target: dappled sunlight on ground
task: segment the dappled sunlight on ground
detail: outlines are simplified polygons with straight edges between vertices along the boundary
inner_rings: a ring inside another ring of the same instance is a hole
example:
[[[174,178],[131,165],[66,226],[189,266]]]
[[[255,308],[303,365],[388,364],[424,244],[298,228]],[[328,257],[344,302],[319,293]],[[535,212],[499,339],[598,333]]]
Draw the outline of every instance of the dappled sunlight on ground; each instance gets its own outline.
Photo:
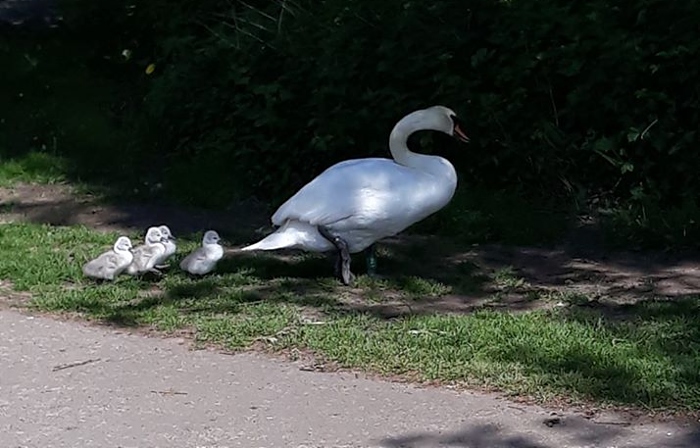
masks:
[[[689,255],[683,257],[657,253],[602,253],[581,257],[560,247],[508,247],[493,245],[458,247],[444,238],[408,234],[385,240],[379,246],[379,279],[360,276],[354,288],[339,288],[333,282],[325,288],[338,291],[340,303],[385,317],[436,312],[461,313],[484,307],[517,311],[594,302],[632,303],[641,299],[686,297],[700,294],[700,258]],[[0,217],[4,222],[23,221],[56,225],[83,225],[92,229],[105,231],[142,232],[150,225],[166,222],[177,236],[184,236],[211,228],[218,230],[230,244],[228,254],[219,267],[219,272],[232,272],[243,267],[255,270],[255,276],[268,281],[282,277],[288,280],[284,283],[275,282],[274,287],[298,295],[310,294],[319,283],[317,279],[332,276],[332,256],[283,251],[272,253],[245,254],[236,252],[236,247],[253,241],[269,230],[268,209],[259,204],[242,204],[222,212],[151,204],[106,204],[98,202],[98,198],[72,191],[66,185],[39,185],[19,184],[12,188],[0,188]],[[353,271],[364,274],[364,257],[359,254],[353,257]]]

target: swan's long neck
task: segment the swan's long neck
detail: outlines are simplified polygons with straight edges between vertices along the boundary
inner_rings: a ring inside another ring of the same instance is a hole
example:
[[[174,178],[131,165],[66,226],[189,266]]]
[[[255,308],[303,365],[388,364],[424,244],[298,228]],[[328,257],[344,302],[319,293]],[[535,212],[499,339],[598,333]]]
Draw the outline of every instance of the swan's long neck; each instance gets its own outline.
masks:
[[[389,146],[390,152],[394,160],[398,163],[405,166],[414,166],[418,160],[420,155],[409,150],[407,143],[409,136],[420,129],[418,121],[413,118],[413,114],[405,117],[395,125],[390,135],[389,142]]]
[[[389,142],[389,149],[394,160],[398,163],[405,166],[417,168],[421,168],[425,166],[427,159],[434,159],[435,156],[414,153],[408,149],[407,143],[409,136],[415,132],[423,130],[440,130],[437,126],[433,124],[430,116],[426,116],[425,111],[417,111],[408,115],[399,121],[394,127],[390,135]]]
[[[433,155],[428,155],[415,153],[409,150],[407,143],[409,136],[415,132],[423,130],[432,130],[445,132],[440,123],[435,116],[423,110],[414,112],[408,115],[398,122],[393,129],[390,135],[389,144],[390,151],[393,158],[399,164],[431,173],[437,175],[447,175],[451,177],[456,177],[453,166],[446,160],[441,157]]]
[[[457,183],[457,177],[455,169],[449,161],[439,156],[414,153],[408,149],[407,140],[412,133],[422,130],[432,130],[445,132],[440,123],[436,118],[425,111],[417,111],[406,116],[396,124],[390,135],[389,144],[391,154],[395,161],[399,164],[431,174],[440,179],[439,186],[444,188],[445,203],[450,200],[455,190]]]

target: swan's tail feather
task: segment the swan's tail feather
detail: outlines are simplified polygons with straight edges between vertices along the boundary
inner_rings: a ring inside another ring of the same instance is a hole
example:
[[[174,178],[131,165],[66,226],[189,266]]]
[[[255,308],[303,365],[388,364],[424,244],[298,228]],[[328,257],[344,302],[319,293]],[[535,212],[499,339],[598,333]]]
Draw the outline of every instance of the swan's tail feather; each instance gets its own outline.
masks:
[[[265,250],[274,250],[286,248],[294,246],[297,242],[295,235],[291,234],[280,229],[276,232],[269,235],[258,242],[240,249],[242,251]]]

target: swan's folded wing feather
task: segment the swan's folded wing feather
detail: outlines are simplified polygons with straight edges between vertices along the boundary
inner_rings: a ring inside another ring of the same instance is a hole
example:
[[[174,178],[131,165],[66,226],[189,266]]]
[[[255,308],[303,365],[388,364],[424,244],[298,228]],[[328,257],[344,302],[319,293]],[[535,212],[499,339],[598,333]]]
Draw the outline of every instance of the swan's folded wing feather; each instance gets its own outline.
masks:
[[[272,217],[272,223],[277,226],[281,226],[288,220],[296,220],[308,223],[312,225],[330,225],[354,215],[365,205],[363,201],[374,196],[372,192],[387,191],[389,185],[396,181],[393,177],[396,173],[396,164],[389,159],[371,158],[351,160],[339,163],[329,168],[303,187],[294,195],[283,204],[279,208]]]

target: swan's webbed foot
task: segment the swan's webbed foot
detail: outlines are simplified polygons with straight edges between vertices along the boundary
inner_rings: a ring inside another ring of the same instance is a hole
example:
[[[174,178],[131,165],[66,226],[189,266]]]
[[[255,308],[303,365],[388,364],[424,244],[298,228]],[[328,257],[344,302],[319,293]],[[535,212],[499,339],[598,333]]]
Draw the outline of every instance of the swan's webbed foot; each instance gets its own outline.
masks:
[[[366,255],[367,275],[371,277],[376,277],[377,273],[376,245],[374,243],[368,247],[366,251]]]
[[[335,246],[338,251],[338,257],[335,266],[335,275],[339,277],[343,283],[347,286],[351,285],[354,281],[355,277],[350,270],[351,257],[348,248],[347,242],[340,237],[332,235],[328,229],[323,226],[318,226],[318,230],[321,235]]]

